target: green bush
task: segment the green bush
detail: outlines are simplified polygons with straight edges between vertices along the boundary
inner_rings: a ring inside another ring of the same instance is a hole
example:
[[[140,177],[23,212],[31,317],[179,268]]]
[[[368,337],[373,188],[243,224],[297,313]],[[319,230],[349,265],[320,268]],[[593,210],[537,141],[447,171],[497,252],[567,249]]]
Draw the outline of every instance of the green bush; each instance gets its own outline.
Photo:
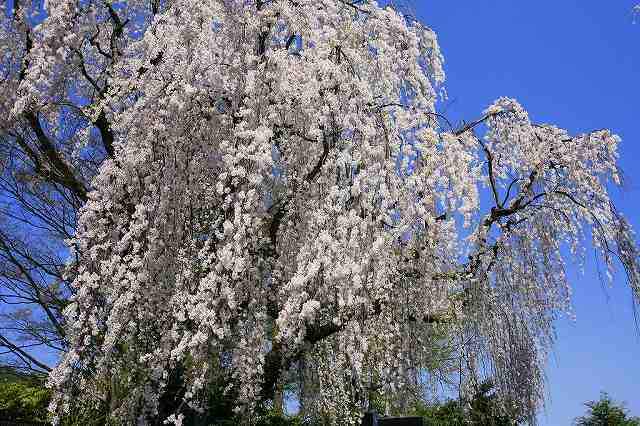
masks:
[[[591,401],[584,404],[588,409],[587,416],[582,416],[575,419],[576,426],[640,426],[640,417],[630,417],[623,404],[617,404],[610,398],[608,394],[603,392],[599,401]]]
[[[272,414],[261,417],[256,424],[256,426],[300,426],[304,425],[303,421],[298,417],[291,417]]]
[[[4,379],[0,381],[0,410],[12,418],[16,420],[31,422],[46,422],[48,418],[48,413],[47,409],[51,396],[51,391],[43,386],[40,382],[29,380],[16,380]]]
[[[496,396],[494,393],[494,386],[490,381],[486,381],[480,385],[475,395],[468,401],[462,404],[457,400],[449,400],[441,404],[427,404],[421,403],[416,406],[413,414],[419,416],[423,417],[427,426],[515,426],[523,422],[524,419],[517,418],[513,419],[499,412],[496,403]]]

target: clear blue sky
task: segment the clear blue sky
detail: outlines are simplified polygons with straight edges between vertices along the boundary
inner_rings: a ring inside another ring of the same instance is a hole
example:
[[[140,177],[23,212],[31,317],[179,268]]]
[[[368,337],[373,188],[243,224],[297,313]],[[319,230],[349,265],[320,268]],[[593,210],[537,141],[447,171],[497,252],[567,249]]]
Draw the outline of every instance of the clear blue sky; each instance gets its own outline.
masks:
[[[445,106],[447,116],[456,120],[470,120],[478,116],[484,108],[499,96],[510,96],[520,101],[536,122],[554,123],[574,133],[606,127],[623,137],[620,162],[627,176],[627,187],[622,191],[615,191],[614,200],[640,234],[640,65],[640,22],[633,24],[632,1],[565,0],[525,2],[510,0],[451,1],[405,0],[414,9],[419,20],[437,31],[445,59],[449,100]],[[566,319],[558,322],[558,341],[547,370],[549,402],[539,421],[543,426],[570,425],[574,417],[584,413],[583,402],[599,398],[600,391],[607,391],[616,400],[625,401],[632,414],[640,416],[640,337],[635,328],[630,291],[619,276],[612,289],[598,281],[595,264],[587,265],[585,276],[573,273],[575,324]]]

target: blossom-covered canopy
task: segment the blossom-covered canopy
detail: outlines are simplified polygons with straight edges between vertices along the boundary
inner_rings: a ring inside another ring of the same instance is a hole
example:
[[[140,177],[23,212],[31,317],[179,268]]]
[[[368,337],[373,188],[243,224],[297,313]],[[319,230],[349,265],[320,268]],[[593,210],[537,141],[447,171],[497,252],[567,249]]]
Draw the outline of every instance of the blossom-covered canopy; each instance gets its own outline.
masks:
[[[340,424],[356,423],[372,392],[398,396],[392,403],[420,395],[428,382],[452,367],[434,349],[444,341],[457,358],[462,387],[474,385],[483,373],[493,376],[503,406],[532,417],[542,397],[543,361],[553,339],[553,320],[570,306],[570,290],[564,270],[567,259],[581,259],[586,246],[592,244],[609,270],[621,263],[636,296],[640,293],[638,253],[630,228],[610,202],[607,185],[619,181],[616,165],[618,137],[604,129],[573,136],[561,128],[533,123],[517,100],[501,97],[475,120],[456,128],[436,111],[444,77],[443,62],[435,32],[397,10],[365,0],[174,0],[114,2],[61,0],[48,3],[48,15],[30,39],[30,66],[15,95],[14,115],[51,112],[61,91],[73,85],[79,97],[99,97],[86,111],[104,138],[112,137],[113,157],[103,163],[81,211],[79,230],[72,241],[75,296],[66,311],[70,349],[49,378],[57,392],[52,409],[63,412],[79,402],[110,401],[113,416],[124,424],[147,424],[163,410],[159,403],[170,381],[179,376],[181,403],[168,419],[180,425],[183,411],[204,401],[208,384],[222,373],[241,413],[272,400],[277,389],[296,370],[303,385],[298,396],[307,412]],[[111,377],[124,373],[122,397],[115,402]],[[79,71],[85,76],[83,82],[68,80]]]

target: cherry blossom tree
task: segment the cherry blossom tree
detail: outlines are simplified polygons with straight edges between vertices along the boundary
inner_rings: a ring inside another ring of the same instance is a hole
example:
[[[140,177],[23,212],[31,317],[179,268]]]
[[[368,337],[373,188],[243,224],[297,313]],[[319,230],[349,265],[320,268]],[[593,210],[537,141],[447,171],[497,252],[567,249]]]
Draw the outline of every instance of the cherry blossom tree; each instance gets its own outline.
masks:
[[[616,159],[619,138],[606,129],[573,135],[558,127],[532,122],[523,107],[513,99],[499,98],[474,120],[454,127],[435,109],[444,81],[443,60],[434,31],[395,9],[366,0],[180,0],[127,2],[62,0],[46,4],[46,17],[34,28],[36,3],[14,1],[12,13],[3,14],[2,145],[20,154],[30,197],[71,216],[63,229],[72,254],[68,265],[55,268],[71,299],[60,304],[64,357],[48,378],[55,395],[51,410],[62,415],[80,404],[106,405],[113,420],[121,424],[181,423],[185,412],[202,407],[208,384],[223,376],[239,412],[249,419],[256,407],[273,404],[283,383],[295,374],[302,385],[298,396],[307,415],[338,424],[356,424],[373,391],[386,396],[391,406],[422,395],[430,380],[441,380],[455,366],[462,391],[474,389],[490,374],[500,403],[535,421],[535,412],[542,399],[544,358],[553,341],[553,320],[570,309],[570,289],[565,272],[567,261],[582,263],[586,249],[593,245],[611,278],[617,267],[623,271],[636,299],[640,293],[639,254],[632,231],[610,200],[609,187],[620,182]],[[443,340],[457,365],[434,359]],[[178,402],[168,413],[163,398],[178,383]],[[38,258],[21,255],[10,265],[36,265]],[[30,289],[48,288],[52,275],[44,275]],[[32,268],[8,277],[8,282],[25,281]],[[24,237],[25,245],[3,246],[10,254],[32,242]]]
[[[81,109],[99,100],[101,95],[90,83],[86,69],[90,63],[96,73],[100,64],[78,51],[64,70],[60,69],[60,78],[49,101],[15,112],[11,112],[19,98],[18,89],[35,64],[31,57],[34,46],[42,44],[41,35],[34,28],[46,15],[41,1],[12,0],[1,3],[0,24],[0,94],[0,245],[0,298],[2,305],[0,316],[0,347],[5,361],[29,373],[41,374],[50,371],[52,354],[65,352],[66,344],[62,311],[73,291],[68,285],[74,274],[66,268],[68,252],[63,241],[74,236],[79,207],[84,203],[91,188],[91,181],[104,157],[113,153],[112,145],[113,135],[104,114],[92,121]],[[114,19],[101,19],[94,29],[93,44],[104,46],[103,53],[113,56],[105,40],[114,39],[113,49],[120,37]]]
[[[66,350],[65,320],[62,311],[75,291],[69,284],[74,279],[75,269],[67,265],[69,258],[65,242],[75,234],[79,208],[87,201],[87,193],[92,190],[92,179],[104,159],[113,155],[114,133],[106,113],[90,116],[87,111],[100,102],[109,88],[107,77],[120,60],[120,50],[139,37],[138,31],[159,11],[160,2],[156,1],[115,5],[110,2],[84,4],[75,19],[93,19],[92,34],[86,34],[89,48],[74,49],[72,57],[65,58],[65,64],[43,78],[37,77],[39,62],[32,59],[45,45],[54,50],[65,44],[66,27],[62,26],[57,34],[49,33],[49,41],[42,40],[44,34],[35,27],[49,17],[43,0],[7,0],[0,3],[0,111],[0,272],[0,346],[3,362],[30,374],[47,374],[51,369],[51,360]],[[41,84],[48,80],[52,85],[49,91],[43,91],[43,101],[29,104],[28,108],[12,111],[20,97],[19,88],[29,73]],[[83,15],[96,12],[91,18]]]

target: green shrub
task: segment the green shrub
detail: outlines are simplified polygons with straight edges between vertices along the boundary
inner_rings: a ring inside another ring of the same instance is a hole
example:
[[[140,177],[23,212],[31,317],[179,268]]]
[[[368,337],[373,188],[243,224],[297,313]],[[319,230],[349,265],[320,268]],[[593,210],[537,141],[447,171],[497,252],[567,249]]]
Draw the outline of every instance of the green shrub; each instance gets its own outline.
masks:
[[[3,379],[0,383],[0,410],[11,417],[16,420],[32,422],[46,422],[48,418],[48,413],[47,409],[51,396],[51,391],[38,382],[29,380],[15,380]]]

